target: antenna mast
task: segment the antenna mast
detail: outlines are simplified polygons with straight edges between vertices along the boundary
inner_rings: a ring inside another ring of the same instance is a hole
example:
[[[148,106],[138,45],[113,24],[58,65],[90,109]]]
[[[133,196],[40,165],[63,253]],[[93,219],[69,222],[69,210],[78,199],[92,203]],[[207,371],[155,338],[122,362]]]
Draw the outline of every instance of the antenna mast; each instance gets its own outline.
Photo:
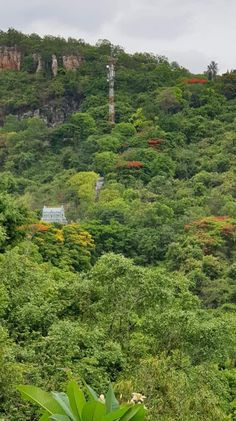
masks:
[[[111,48],[111,55],[108,61],[107,70],[108,72],[107,76],[107,80],[109,84],[109,121],[113,126],[115,123],[115,109],[114,90],[115,72],[115,68],[116,60],[113,56],[113,52]]]

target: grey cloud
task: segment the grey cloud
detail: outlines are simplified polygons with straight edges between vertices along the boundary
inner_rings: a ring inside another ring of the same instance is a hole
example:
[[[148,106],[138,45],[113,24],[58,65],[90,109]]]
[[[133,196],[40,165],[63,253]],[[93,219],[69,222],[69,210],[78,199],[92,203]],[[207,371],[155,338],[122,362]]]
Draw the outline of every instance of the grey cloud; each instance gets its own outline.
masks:
[[[134,36],[138,38],[150,39],[151,38],[169,40],[175,39],[177,37],[181,36],[189,31],[191,27],[191,16],[186,14],[183,16],[167,16],[159,15],[157,10],[156,14],[151,12],[147,13],[143,12],[142,15],[137,13],[130,18],[126,18],[120,22],[120,26],[122,31],[129,36]]]
[[[7,3],[7,7],[2,8],[0,16],[0,26],[6,28],[6,26],[14,26],[23,28],[24,26],[31,25],[32,27],[33,22],[46,21],[57,22],[62,24],[66,23],[73,27],[83,30],[95,31],[99,29],[103,23],[113,16],[116,11],[116,9],[110,0],[105,0],[97,2],[91,0],[82,1],[74,0],[39,0],[41,1],[35,0],[30,1],[28,0],[9,0]]]
[[[189,63],[191,63],[191,67],[192,71],[198,73],[200,68],[201,69],[206,69],[212,58],[209,56],[197,50],[188,50],[183,52],[179,51],[167,51],[167,55],[171,60],[179,62],[183,67],[189,68]]]

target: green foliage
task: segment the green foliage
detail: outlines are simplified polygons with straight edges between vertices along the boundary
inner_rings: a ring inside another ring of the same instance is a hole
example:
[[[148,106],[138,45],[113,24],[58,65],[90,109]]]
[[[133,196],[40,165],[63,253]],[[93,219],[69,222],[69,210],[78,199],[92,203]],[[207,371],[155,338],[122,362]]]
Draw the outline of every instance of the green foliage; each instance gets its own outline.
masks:
[[[75,126],[79,134],[79,136],[81,140],[85,140],[96,131],[95,121],[93,119],[89,114],[85,113],[76,113],[72,115],[70,119],[71,123]]]
[[[166,113],[171,113],[169,114],[175,113],[181,110],[183,106],[183,103],[182,92],[180,88],[175,87],[175,88],[162,89],[158,91],[157,90],[157,94],[156,103],[159,108]]]
[[[115,169],[115,165],[117,160],[117,156],[113,152],[105,151],[104,152],[96,153],[94,157],[93,165],[97,172],[103,175],[107,174],[107,173],[111,172]]]
[[[80,172],[75,174],[70,177],[67,184],[70,191],[73,196],[73,200],[76,206],[79,206],[81,212],[79,213],[86,212],[91,205],[95,201],[96,197],[96,190],[95,192],[96,182],[99,177],[97,173],[91,171],[86,172]]]
[[[190,364],[187,356],[178,352],[170,355],[162,354],[157,358],[152,358],[144,360],[137,369],[138,375],[134,385],[149,391],[149,394],[155,396],[152,402],[147,399],[147,405],[152,405],[150,410],[148,419],[155,420],[157,412],[160,419],[167,420],[174,419],[180,421],[187,421],[190,419],[194,421],[202,420],[203,421],[207,419],[220,421],[227,418],[225,416],[225,403],[229,397],[229,389],[226,379],[223,374],[218,371],[214,365],[198,365],[194,367]]]
[[[0,247],[3,251],[8,244],[15,244],[20,238],[20,234],[18,230],[18,226],[25,222],[30,218],[30,214],[27,208],[18,204],[16,200],[15,200],[10,196],[4,193],[0,194],[0,220],[1,224],[0,229]]]
[[[130,123],[118,123],[120,124],[116,124],[115,128],[113,129],[113,133],[115,134],[119,134],[123,136],[123,137],[127,139],[129,137],[133,136],[136,132],[135,127]]]

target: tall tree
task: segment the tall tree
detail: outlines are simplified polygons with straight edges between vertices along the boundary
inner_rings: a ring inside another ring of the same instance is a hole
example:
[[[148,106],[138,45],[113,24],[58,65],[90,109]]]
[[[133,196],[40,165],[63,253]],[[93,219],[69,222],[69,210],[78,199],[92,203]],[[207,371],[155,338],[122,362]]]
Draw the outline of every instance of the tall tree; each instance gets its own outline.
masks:
[[[210,61],[212,62],[208,65],[206,73],[208,77],[209,80],[215,80],[218,72],[218,64],[214,61]]]

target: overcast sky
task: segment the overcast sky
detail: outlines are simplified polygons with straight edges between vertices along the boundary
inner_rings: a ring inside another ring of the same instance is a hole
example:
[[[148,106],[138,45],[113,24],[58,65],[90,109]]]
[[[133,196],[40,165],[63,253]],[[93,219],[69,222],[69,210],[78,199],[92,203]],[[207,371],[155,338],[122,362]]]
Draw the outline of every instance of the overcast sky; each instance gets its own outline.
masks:
[[[97,0],[0,0],[0,28],[4,30],[13,27],[26,33],[36,32],[41,35],[47,34],[81,38],[93,44],[100,39],[109,39],[112,43],[121,45],[128,52],[144,51],[167,56],[171,61],[175,61],[195,72],[202,72],[211,60],[218,62],[221,73],[236,66],[236,50],[235,46],[236,30],[236,0]]]

